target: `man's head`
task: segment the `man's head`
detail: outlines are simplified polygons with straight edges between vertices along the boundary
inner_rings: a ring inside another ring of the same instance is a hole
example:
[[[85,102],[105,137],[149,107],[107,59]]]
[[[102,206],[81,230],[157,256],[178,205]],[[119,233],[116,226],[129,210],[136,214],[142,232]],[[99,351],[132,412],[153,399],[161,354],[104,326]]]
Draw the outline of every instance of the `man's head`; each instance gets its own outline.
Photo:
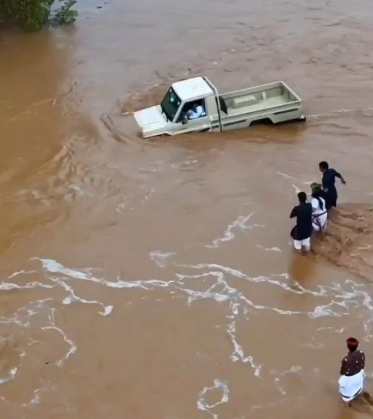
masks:
[[[325,172],[329,167],[329,164],[325,161],[323,161],[319,163],[319,169],[321,172]]]
[[[322,185],[318,183],[314,182],[310,185],[311,187],[312,192],[318,192],[322,190]]]
[[[351,337],[346,340],[349,351],[353,352],[357,350],[359,343],[357,339],[352,337]]]
[[[299,192],[297,196],[298,196],[298,199],[300,203],[305,203],[307,200],[307,196],[305,192]]]

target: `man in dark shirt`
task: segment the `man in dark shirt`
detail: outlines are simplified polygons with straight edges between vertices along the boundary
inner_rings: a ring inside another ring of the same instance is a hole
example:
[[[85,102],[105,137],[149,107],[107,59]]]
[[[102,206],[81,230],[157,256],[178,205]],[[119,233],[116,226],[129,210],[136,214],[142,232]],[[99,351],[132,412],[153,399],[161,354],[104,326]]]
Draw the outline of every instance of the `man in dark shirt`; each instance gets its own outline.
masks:
[[[303,249],[307,251],[307,252],[311,250],[312,219],[312,207],[311,203],[307,203],[307,196],[305,192],[299,192],[298,195],[299,205],[295,206],[291,211],[290,218],[296,218],[297,222],[296,226],[291,230],[291,236],[294,241],[294,248],[299,251]]]
[[[325,161],[319,162],[319,170],[323,173],[322,182],[323,190],[325,195],[326,201],[326,209],[328,210],[332,208],[337,206],[338,195],[337,190],[335,186],[335,179],[336,177],[341,180],[342,184],[346,184],[346,182],[341,174],[334,169],[329,167],[329,164]]]
[[[357,350],[359,343],[357,339],[353,338],[349,338],[347,341],[347,346],[349,351],[346,357],[343,358],[340,371],[340,375],[352,376],[358,373],[365,368],[365,355],[363,351]]]
[[[346,357],[344,357],[341,364],[339,385],[340,387],[340,394],[343,400],[349,403],[361,394],[363,390],[365,374],[364,370],[365,366],[365,355],[363,351],[357,350],[359,343],[357,339],[353,338],[349,338],[347,341],[347,346],[349,351]]]

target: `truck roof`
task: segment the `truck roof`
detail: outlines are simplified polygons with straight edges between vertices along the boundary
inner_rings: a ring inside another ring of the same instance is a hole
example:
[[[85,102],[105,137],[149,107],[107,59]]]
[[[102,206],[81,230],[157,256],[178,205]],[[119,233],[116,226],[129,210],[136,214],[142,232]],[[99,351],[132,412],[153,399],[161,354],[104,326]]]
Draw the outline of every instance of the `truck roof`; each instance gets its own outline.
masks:
[[[208,96],[214,93],[210,87],[202,77],[193,78],[176,82],[172,86],[176,93],[182,101],[190,99],[198,98]]]

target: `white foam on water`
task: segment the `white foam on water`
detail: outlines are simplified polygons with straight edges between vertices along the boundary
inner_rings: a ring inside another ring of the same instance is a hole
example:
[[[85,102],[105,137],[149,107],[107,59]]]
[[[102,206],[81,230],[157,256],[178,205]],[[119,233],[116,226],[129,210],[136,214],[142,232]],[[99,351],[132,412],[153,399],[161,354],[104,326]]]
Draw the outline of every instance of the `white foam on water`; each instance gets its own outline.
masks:
[[[18,368],[16,367],[11,369],[8,376],[6,377],[1,377],[0,380],[0,385],[8,382],[14,379],[15,378],[18,371]]]
[[[77,348],[73,341],[67,337],[64,331],[56,325],[55,314],[55,308],[52,308],[50,313],[48,315],[48,319],[50,323],[50,326],[48,326],[42,327],[42,330],[54,330],[61,334],[61,337],[62,335],[64,341],[68,344],[69,348],[68,350],[62,358],[58,360],[53,362],[52,364],[54,363],[59,366],[62,366],[64,362],[65,361],[74,353],[76,352]]]
[[[233,351],[231,355],[233,362],[241,361],[244,363],[249,363],[254,371],[254,375],[259,378],[262,366],[255,364],[253,357],[250,355],[245,355],[244,351],[242,347],[239,343],[237,339],[236,324],[236,318],[239,313],[239,303],[231,303],[230,307],[232,312],[232,316],[228,316],[233,320],[227,325],[227,331],[233,345]]]
[[[280,172],[276,172],[276,174],[285,178],[291,179],[295,179],[294,177],[284,173]]]
[[[206,387],[201,390],[198,395],[197,408],[202,411],[209,413],[214,419],[218,419],[218,415],[210,411],[219,405],[229,402],[229,388],[227,383],[218,379],[214,379],[214,384],[210,387]],[[216,403],[210,404],[206,401],[206,396],[210,391],[218,390],[222,392],[221,400],[217,401]]]
[[[193,170],[193,168],[192,166],[197,163],[198,163],[198,160],[189,160],[179,163],[172,164],[171,167],[176,170],[186,171],[187,170]]]
[[[299,194],[297,193],[301,192],[301,189],[297,186],[293,184],[291,185],[295,192],[295,194]]]
[[[18,289],[26,289],[39,287],[44,289],[62,287],[69,295],[62,300],[63,304],[79,303],[88,304],[97,304],[102,307],[101,315],[107,315],[112,312],[113,306],[106,306],[98,301],[92,301],[76,296],[72,280],[91,282],[112,288],[140,288],[146,290],[151,290],[160,287],[170,287],[174,292],[185,293],[189,305],[200,299],[213,299],[219,303],[228,303],[231,313],[227,318],[226,330],[232,343],[232,350],[231,359],[235,362],[248,363],[253,370],[254,376],[260,377],[263,366],[255,362],[252,356],[245,352],[237,337],[236,322],[241,314],[247,314],[255,310],[270,310],[282,315],[298,315],[305,314],[312,318],[317,318],[321,316],[335,316],[348,315],[350,306],[360,304],[363,297],[363,305],[371,307],[371,298],[367,292],[362,289],[355,289],[360,285],[348,280],[349,285],[353,287],[351,291],[343,289],[342,284],[333,284],[329,286],[318,286],[317,290],[311,291],[298,284],[296,289],[285,282],[289,276],[285,273],[276,275],[252,277],[237,269],[217,264],[209,264],[201,263],[196,265],[180,264],[173,263],[174,266],[186,269],[200,271],[195,274],[177,274],[175,279],[168,281],[162,281],[154,279],[146,280],[125,281],[119,278],[115,281],[109,281],[103,278],[98,278],[92,274],[92,268],[84,269],[78,269],[68,268],[53,259],[42,259],[34,258],[39,261],[52,284],[47,284],[39,282],[32,282],[23,285],[7,282],[1,283],[1,289],[5,290]],[[235,278],[256,283],[268,283],[295,294],[306,294],[318,297],[334,297],[328,304],[315,306],[312,312],[305,312],[286,310],[255,303],[248,298],[243,292],[228,283],[230,276]],[[57,360],[53,363],[60,366],[77,350],[76,346],[56,324],[55,315],[55,307],[48,314],[49,325],[42,328],[46,330],[56,330],[70,347],[62,359]],[[6,319],[1,319],[0,322],[12,322],[20,324],[24,327],[29,327],[31,323],[25,320],[38,312],[41,306],[52,299],[41,300],[36,304],[19,309],[24,314],[22,320],[19,314]],[[205,280],[207,278],[215,280],[205,291],[196,291],[191,288],[193,282]],[[166,259],[172,252],[165,253],[155,252],[152,260],[159,258],[158,265],[163,268],[166,264]],[[281,373],[275,379],[276,386],[282,395],[284,391],[281,382]],[[201,402],[200,406],[210,410],[212,407]],[[335,311],[334,307],[346,309],[346,312]],[[25,276],[25,271],[17,273]],[[40,393],[36,394],[40,402]],[[10,277],[15,279],[15,274]]]
[[[7,278],[9,279],[13,279],[13,278],[22,274],[28,274],[37,273],[37,271],[33,271],[19,270],[21,271],[17,271],[12,274]]]
[[[177,253],[173,252],[168,252],[152,251],[151,253],[150,251],[150,256],[151,260],[157,264],[159,266],[163,268],[165,267],[167,263],[167,259],[171,256],[175,255]]]
[[[276,174],[283,177],[288,179],[299,180],[298,178],[281,172],[276,172]],[[313,181],[300,181],[305,185],[311,185]],[[296,188],[295,184],[294,186],[293,184],[292,186]]]
[[[312,290],[307,289],[297,282],[290,282],[288,273],[284,273],[252,277],[236,268],[215,263],[181,264],[169,260],[177,256],[175,252],[152,251],[149,256],[160,269],[170,264],[183,273],[175,273],[174,277],[166,281],[156,279],[136,280],[119,278],[111,280],[95,275],[93,268],[78,269],[65,266],[54,259],[32,258],[41,264],[43,276],[46,282],[36,281],[22,284],[15,282],[19,276],[23,278],[41,272],[37,270],[21,270],[9,276],[8,280],[1,283],[0,287],[2,291],[40,288],[46,292],[50,289],[61,289],[65,295],[59,300],[47,298],[29,303],[7,318],[0,318],[0,323],[14,324],[24,328],[32,327],[32,319],[36,314],[43,315],[46,322],[40,329],[58,332],[68,348],[63,356],[50,364],[62,367],[67,359],[77,351],[77,346],[58,325],[56,319],[56,304],[82,304],[97,305],[99,309],[98,314],[104,316],[110,315],[114,309],[113,305],[106,305],[100,301],[86,299],[77,295],[74,288],[77,280],[81,283],[94,283],[104,287],[129,290],[134,288],[149,291],[159,288],[170,288],[170,299],[184,294],[188,305],[200,300],[209,299],[219,304],[227,304],[229,312],[226,317],[225,331],[231,342],[232,350],[230,357],[233,362],[241,362],[250,366],[255,377],[261,379],[265,366],[257,362],[240,341],[237,331],[237,320],[248,319],[260,310],[268,311],[285,316],[305,316],[315,320],[322,317],[334,317],[349,316],[352,308],[357,307],[368,310],[369,314],[373,310],[372,299],[365,285],[349,280],[342,283],[333,283],[327,286],[318,285]],[[267,284],[292,294],[327,299],[328,303],[315,305],[310,311],[288,310],[255,302],[236,285],[231,284],[234,277],[238,283]],[[213,387],[206,387],[200,393],[198,399],[198,408],[217,418],[216,414],[210,411],[220,404],[228,402],[229,389],[227,384],[215,379]],[[248,224],[253,214],[241,217],[228,226],[222,238],[214,240],[209,247],[216,248],[222,242],[226,242],[234,239],[234,229],[250,230],[253,226]],[[289,371],[277,372],[272,380],[281,395],[286,396],[284,386],[281,382],[287,374],[296,373],[295,367]],[[207,403],[204,398],[208,392],[217,389],[223,393],[221,401],[213,405]],[[26,405],[32,405],[41,402],[41,393],[51,389],[45,385],[35,389],[33,399]],[[14,367],[13,372],[7,377],[0,377],[0,384],[13,380],[18,376],[17,372],[21,369],[22,364]],[[373,322],[373,317],[369,315],[363,323],[367,334],[366,338],[370,339]],[[206,284],[206,288],[201,290],[201,285]],[[198,290],[194,289],[194,284],[198,284]],[[273,252],[279,248],[271,248]],[[30,340],[29,344],[36,343]]]
[[[278,252],[282,252],[282,250],[280,248],[276,247],[270,247],[268,248],[261,245],[256,245],[257,247],[262,249],[266,251]]]
[[[302,366],[293,366],[289,369],[281,372],[275,371],[271,371],[272,374],[276,375],[276,376],[273,381],[275,386],[282,395],[287,395],[286,391],[281,383],[281,379],[287,375],[296,373],[302,370]]]
[[[30,328],[33,316],[37,316],[39,317],[44,313],[48,313],[44,318],[46,321],[47,325],[41,327],[41,330],[55,330],[62,336],[64,341],[67,343],[68,347],[67,351],[63,357],[55,361],[49,363],[62,367],[64,362],[68,359],[70,355],[74,353],[77,349],[74,343],[68,338],[63,330],[57,326],[55,318],[55,308],[51,308],[48,304],[54,301],[51,297],[39,300],[33,301],[17,310],[14,314],[6,318],[2,317],[0,319],[0,323],[7,324],[14,324],[23,328]],[[21,361],[19,365],[11,369],[9,375],[5,377],[0,377],[0,385],[16,379],[18,374],[22,367],[23,358],[25,357],[26,352],[19,353]],[[33,340],[35,339],[28,339],[27,344],[29,346],[38,343],[43,343]],[[31,399],[30,403],[26,403],[25,406],[35,402]],[[13,289],[13,287],[6,287],[6,289]],[[23,288],[30,288],[26,286]]]
[[[247,224],[255,213],[251,213],[245,216],[241,216],[227,227],[223,234],[223,236],[214,240],[211,245],[207,245],[204,247],[211,248],[217,248],[220,243],[231,241],[235,238],[235,234],[232,232],[236,229],[246,230],[250,230],[254,227],[262,227],[261,225],[251,224]]]

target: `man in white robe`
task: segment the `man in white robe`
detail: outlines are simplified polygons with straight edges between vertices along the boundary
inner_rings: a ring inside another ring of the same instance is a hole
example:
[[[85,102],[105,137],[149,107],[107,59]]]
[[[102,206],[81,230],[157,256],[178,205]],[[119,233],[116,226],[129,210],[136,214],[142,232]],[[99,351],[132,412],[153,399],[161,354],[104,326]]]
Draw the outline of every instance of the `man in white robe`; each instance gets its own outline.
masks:
[[[312,206],[312,222],[313,230],[317,232],[323,231],[327,228],[328,213],[326,207],[326,203],[322,189],[321,185],[315,183],[311,183],[312,193],[312,198],[311,202]]]
[[[357,350],[359,343],[357,339],[353,338],[349,338],[347,341],[347,346],[349,351],[346,357],[343,358],[340,371],[339,388],[339,392],[340,396],[344,402],[349,404],[355,399],[362,394],[364,386],[365,370],[364,372],[365,364],[365,355],[363,351]]]

